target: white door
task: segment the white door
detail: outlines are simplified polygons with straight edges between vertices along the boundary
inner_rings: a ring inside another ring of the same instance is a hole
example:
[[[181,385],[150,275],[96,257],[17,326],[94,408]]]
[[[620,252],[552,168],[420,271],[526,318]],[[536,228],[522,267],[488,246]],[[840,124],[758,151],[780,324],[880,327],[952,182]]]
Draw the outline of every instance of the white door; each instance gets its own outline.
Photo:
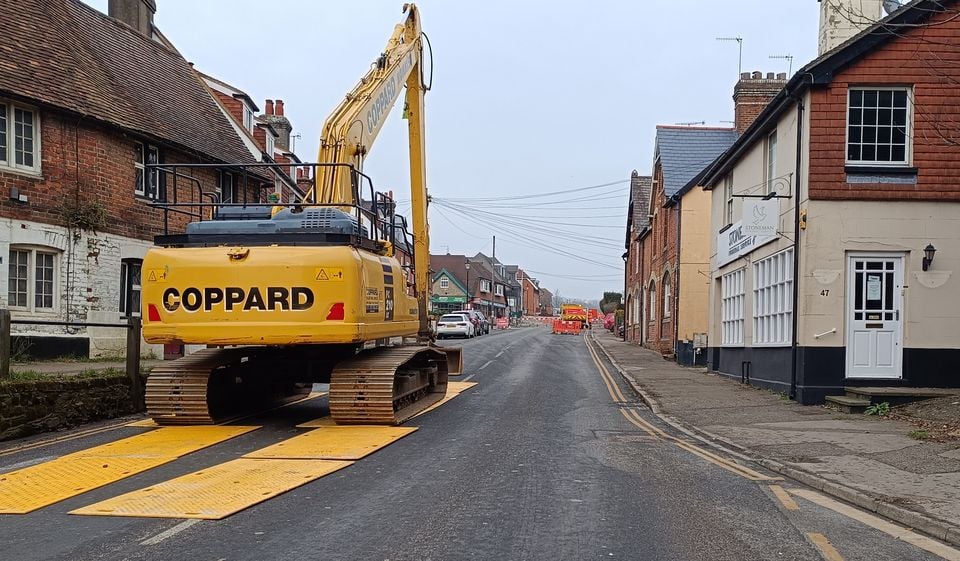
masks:
[[[846,378],[900,379],[902,375],[902,315],[903,255],[849,255],[848,263]]]

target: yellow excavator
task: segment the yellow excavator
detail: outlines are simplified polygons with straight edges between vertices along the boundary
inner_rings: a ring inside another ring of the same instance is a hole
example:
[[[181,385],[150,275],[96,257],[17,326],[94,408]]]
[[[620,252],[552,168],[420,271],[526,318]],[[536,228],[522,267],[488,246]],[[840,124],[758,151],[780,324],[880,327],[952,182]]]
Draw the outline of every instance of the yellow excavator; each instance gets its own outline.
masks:
[[[217,207],[217,219],[189,223],[185,233],[160,235],[143,261],[142,311],[144,340],[157,344],[200,345],[206,347],[152,370],[145,389],[148,413],[159,424],[211,424],[272,404],[301,398],[315,382],[330,383],[329,410],[337,424],[397,424],[444,397],[448,375],[462,371],[461,350],[434,346],[427,314],[429,254],[424,133],[424,41],[419,12],[413,4],[404,5],[405,20],[396,26],[382,55],[325,122],[312,187],[300,203],[265,205],[224,204]],[[404,116],[408,121],[413,237],[414,296],[407,296],[407,273],[395,256],[397,226],[390,197],[370,190],[370,201],[361,195],[367,177],[361,171],[363,161],[405,86]],[[269,165],[243,172],[255,176],[270,172]]]

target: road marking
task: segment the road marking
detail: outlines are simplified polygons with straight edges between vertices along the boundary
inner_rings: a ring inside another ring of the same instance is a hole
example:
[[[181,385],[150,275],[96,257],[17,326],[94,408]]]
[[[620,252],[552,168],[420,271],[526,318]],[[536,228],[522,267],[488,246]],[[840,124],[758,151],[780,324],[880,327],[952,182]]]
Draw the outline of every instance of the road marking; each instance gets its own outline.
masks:
[[[769,485],[769,488],[784,507],[786,510],[799,510],[798,505],[780,485]]]
[[[15,470],[24,468],[39,464],[51,460],[55,459],[59,456],[45,456],[3,466],[0,466],[0,474]]]
[[[1,457],[50,445],[58,443],[72,440],[124,427],[128,424],[127,420],[109,425],[81,431],[67,435],[54,438],[48,439],[33,443],[6,449],[0,452]]]
[[[498,358],[504,354],[504,350],[501,350],[496,356],[495,354],[495,358]]]
[[[490,361],[488,361],[482,366],[477,370],[483,370],[493,362],[491,359]]]
[[[172,536],[191,527],[192,526],[202,521],[198,519],[191,519],[180,523],[150,538],[140,542],[140,545],[146,546],[155,545]]]
[[[960,561],[960,551],[927,537],[918,534],[868,513],[827,497],[818,492],[804,489],[790,489],[790,493],[855,520],[889,535],[897,539],[915,546],[949,561]]]
[[[808,533],[807,537],[816,547],[825,561],[844,561],[844,559],[823,534],[817,533]]]

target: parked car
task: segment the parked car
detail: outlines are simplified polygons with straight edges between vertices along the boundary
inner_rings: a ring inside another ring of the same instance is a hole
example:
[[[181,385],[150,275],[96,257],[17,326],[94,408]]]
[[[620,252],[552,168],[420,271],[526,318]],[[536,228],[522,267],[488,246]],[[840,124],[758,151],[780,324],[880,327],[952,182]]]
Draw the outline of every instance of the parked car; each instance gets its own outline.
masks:
[[[607,314],[604,318],[604,328],[610,331],[613,331],[615,324],[615,314],[611,312]]]
[[[463,313],[452,313],[441,316],[437,324],[437,338],[441,339],[452,336],[457,336],[465,338],[471,338],[475,336],[476,332],[474,325],[468,315]]]
[[[451,313],[458,314],[464,314],[470,319],[474,326],[477,335],[481,335],[489,332],[489,323],[483,315],[478,310],[459,310]]]

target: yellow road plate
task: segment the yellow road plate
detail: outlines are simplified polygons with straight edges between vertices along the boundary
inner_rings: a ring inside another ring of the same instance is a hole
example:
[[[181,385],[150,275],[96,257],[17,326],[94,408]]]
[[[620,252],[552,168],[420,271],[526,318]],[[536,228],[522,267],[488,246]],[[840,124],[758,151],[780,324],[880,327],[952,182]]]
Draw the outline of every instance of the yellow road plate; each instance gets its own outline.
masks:
[[[121,457],[130,458],[153,457],[178,457],[216,444],[254,430],[259,427],[249,426],[186,426],[182,427],[166,427],[77,452],[66,457]]]
[[[448,383],[446,396],[442,399],[412,417],[416,417],[433,410],[439,407],[452,399],[461,393],[477,385],[477,382],[460,382],[452,381]],[[331,417],[322,417],[296,425],[297,428],[318,428],[332,426],[337,426]]]
[[[160,426],[153,419],[149,418],[129,423],[125,425],[129,427],[150,428],[155,428]]]
[[[449,381],[447,388],[447,392],[448,396],[451,392],[459,393],[458,394],[475,386],[479,383],[473,382]]]
[[[87,515],[177,518],[221,519],[352,464],[346,461],[308,461],[277,459],[247,459],[241,458],[202,470],[72,511],[69,514]]]
[[[319,418],[296,425],[296,428],[317,428],[326,427],[337,426],[336,422],[329,416]]]
[[[0,476],[0,514],[24,514],[169,462],[187,454],[254,430],[259,427],[243,426],[221,427],[204,426],[200,427],[172,427],[159,429],[84,450],[44,463]]]
[[[333,426],[317,429],[297,436],[268,447],[246,454],[244,458],[326,459],[333,460],[358,460],[417,430],[415,427],[371,426]]]
[[[0,475],[0,514],[24,514],[147,470],[174,460],[174,456],[164,457],[130,458],[64,457],[20,470]]]

